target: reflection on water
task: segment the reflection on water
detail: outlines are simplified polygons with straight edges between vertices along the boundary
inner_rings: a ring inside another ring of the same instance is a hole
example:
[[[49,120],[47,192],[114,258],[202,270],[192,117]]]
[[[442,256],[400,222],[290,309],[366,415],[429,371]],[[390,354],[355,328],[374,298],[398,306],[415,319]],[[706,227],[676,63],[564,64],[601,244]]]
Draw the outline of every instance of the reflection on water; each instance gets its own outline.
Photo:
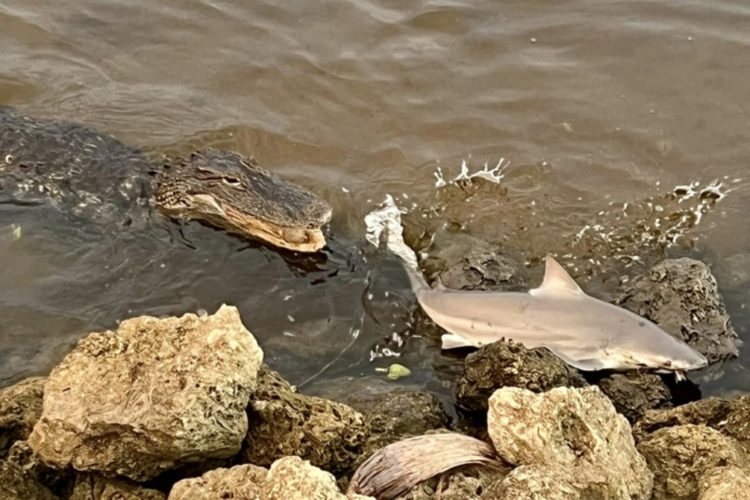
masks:
[[[335,208],[329,248],[316,257],[287,254],[195,224],[177,225],[155,216],[147,227],[102,236],[45,206],[0,206],[0,384],[50,368],[82,334],[136,314],[175,314],[202,309],[212,311],[223,302],[236,304],[273,364],[296,382],[371,373],[396,357],[413,371],[411,381],[441,391],[459,359],[439,352],[436,338],[415,338],[414,302],[397,261],[366,246],[362,217],[389,192],[410,210],[405,220],[410,241],[428,256],[444,245],[465,246],[472,236],[519,260],[531,280],[539,275],[538,258],[549,252],[560,255],[592,294],[611,298],[619,281],[665,255],[691,255],[706,260],[716,271],[737,331],[747,339],[750,328],[746,267],[750,238],[745,213],[750,209],[748,64],[750,8],[739,2],[698,0],[686,3],[640,2],[547,2],[332,0],[316,3],[219,0],[132,0],[5,0],[0,8],[0,102],[34,115],[87,123],[145,150],[152,158],[212,146],[256,156],[262,164],[325,197]],[[746,349],[742,358],[701,379],[704,393],[749,390]],[[435,187],[437,171],[446,182],[460,174],[464,159],[472,173],[488,162],[486,177],[503,177],[499,185],[480,179]]]

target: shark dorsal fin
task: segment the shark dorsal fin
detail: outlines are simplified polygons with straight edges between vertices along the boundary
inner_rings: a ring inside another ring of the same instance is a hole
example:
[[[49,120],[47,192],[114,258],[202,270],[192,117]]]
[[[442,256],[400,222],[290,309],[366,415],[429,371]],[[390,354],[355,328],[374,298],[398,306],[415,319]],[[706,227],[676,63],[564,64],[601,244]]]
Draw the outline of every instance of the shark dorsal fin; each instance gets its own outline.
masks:
[[[555,294],[559,295],[570,294],[582,294],[584,293],[575,281],[561,265],[551,256],[547,255],[545,259],[545,272],[542,284],[537,288],[530,290],[529,293],[533,295],[548,294]]]

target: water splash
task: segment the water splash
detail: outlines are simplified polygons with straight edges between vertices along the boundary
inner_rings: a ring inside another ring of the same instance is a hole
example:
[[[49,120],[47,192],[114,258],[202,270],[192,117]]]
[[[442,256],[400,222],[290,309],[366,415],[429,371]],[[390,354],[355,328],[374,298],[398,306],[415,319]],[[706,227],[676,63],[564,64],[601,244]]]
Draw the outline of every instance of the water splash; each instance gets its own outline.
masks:
[[[485,163],[483,169],[473,172],[471,172],[466,160],[462,160],[461,170],[459,174],[451,180],[446,181],[442,169],[438,166],[433,174],[436,179],[435,187],[438,189],[450,185],[465,183],[471,184],[474,179],[482,179],[494,183],[499,184],[504,177],[505,169],[511,164],[502,157],[494,167],[490,167],[489,163]]]

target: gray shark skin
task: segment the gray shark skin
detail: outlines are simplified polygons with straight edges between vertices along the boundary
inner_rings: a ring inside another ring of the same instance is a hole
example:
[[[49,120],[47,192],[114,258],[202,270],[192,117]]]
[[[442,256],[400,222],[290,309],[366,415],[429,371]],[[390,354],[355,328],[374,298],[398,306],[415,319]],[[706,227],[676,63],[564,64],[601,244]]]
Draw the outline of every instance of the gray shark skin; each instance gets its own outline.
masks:
[[[527,293],[509,292],[460,291],[429,287],[417,266],[416,254],[403,242],[399,210],[388,196],[384,206],[367,216],[368,240],[377,245],[385,235],[387,248],[402,260],[418,302],[428,316],[448,333],[442,336],[442,348],[478,347],[503,339],[519,342],[528,348],[545,347],[570,365],[583,371],[644,369],[679,373],[707,366],[706,358],[683,342],[669,335],[652,322],[622,308],[586,295],[559,263],[548,255],[543,283]]]

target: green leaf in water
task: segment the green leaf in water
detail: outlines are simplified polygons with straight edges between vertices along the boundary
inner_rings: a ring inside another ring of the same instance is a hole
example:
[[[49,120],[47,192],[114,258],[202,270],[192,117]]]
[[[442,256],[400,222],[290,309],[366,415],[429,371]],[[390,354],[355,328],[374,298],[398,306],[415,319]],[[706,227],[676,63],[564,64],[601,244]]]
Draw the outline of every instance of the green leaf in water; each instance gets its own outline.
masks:
[[[397,380],[401,378],[410,376],[411,372],[408,368],[402,365],[398,364],[391,364],[388,368],[387,374],[387,378],[391,380]]]

